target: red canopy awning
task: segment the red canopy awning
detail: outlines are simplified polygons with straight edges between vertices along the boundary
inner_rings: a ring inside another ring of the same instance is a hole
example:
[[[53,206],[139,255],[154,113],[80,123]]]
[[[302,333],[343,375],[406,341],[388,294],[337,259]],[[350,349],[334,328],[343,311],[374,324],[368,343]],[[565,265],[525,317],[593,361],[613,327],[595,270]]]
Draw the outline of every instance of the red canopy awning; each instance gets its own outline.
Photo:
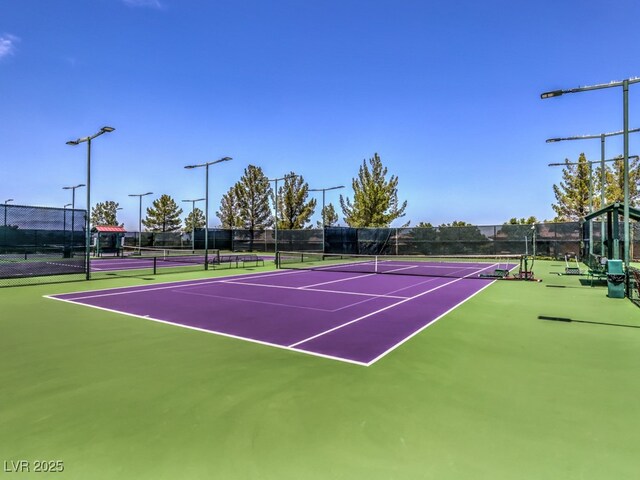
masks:
[[[118,226],[97,226],[96,225],[95,230],[101,233],[105,232],[108,233],[126,233],[126,231],[124,227]]]

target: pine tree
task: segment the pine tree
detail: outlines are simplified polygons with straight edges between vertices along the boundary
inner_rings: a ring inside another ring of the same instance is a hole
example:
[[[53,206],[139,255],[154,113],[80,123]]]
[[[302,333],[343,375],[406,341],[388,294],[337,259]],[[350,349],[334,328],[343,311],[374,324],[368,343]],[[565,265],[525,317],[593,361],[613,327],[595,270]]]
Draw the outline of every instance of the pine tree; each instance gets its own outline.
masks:
[[[420,221],[415,227],[416,228],[433,228],[433,225],[429,222]]]
[[[189,233],[196,229],[201,229],[205,227],[206,221],[205,216],[202,210],[196,207],[193,211],[188,214],[184,221],[184,231]]]
[[[327,227],[331,227],[337,224],[339,219],[338,215],[332,203],[327,204],[323,209],[324,221],[324,225]],[[315,228],[322,228],[323,224],[322,220],[318,220]]]
[[[340,194],[340,204],[347,224],[352,227],[388,227],[395,219],[403,217],[407,204],[406,200],[399,206],[397,187],[399,179],[393,175],[387,180],[387,168],[383,166],[380,158],[376,152],[373,158],[369,159],[369,165],[364,159],[359,171],[358,177],[352,180],[352,185],[354,192],[353,204],[349,198],[344,198]]]
[[[624,203],[624,161],[622,156],[611,163],[611,167],[607,168],[608,171],[605,172],[607,183],[605,191],[605,198],[608,205],[615,202]],[[640,180],[640,163],[638,158],[629,158],[629,203],[631,207],[636,207],[640,198],[638,190],[638,183]]]
[[[284,185],[278,189],[277,195],[278,211],[279,215],[278,222],[278,229],[300,229],[305,227],[314,212],[317,200],[313,199],[307,202],[309,187],[307,182],[305,182],[303,176],[291,172],[284,178]]]
[[[556,219],[563,221],[576,221],[584,216],[588,213],[589,199],[589,164],[584,153],[581,153],[578,159],[577,165],[570,165],[569,159],[565,159],[565,165],[563,168],[563,179],[559,185],[553,185],[553,188],[557,203],[552,204],[552,208],[556,213]]]
[[[92,226],[113,226],[120,225],[117,220],[117,210],[119,206],[119,203],[112,201],[98,202],[92,209],[91,216],[91,222]]]
[[[505,222],[505,224],[514,225],[530,225],[538,223],[538,221],[536,217],[535,216],[531,216],[527,218],[522,217],[519,219],[515,217],[511,218],[508,222]]]
[[[153,201],[152,206],[146,209],[147,217],[142,220],[142,224],[146,227],[148,231],[157,232],[172,232],[181,230],[181,223],[180,216],[183,211],[176,203],[174,199],[169,195],[163,194],[160,198]]]
[[[221,200],[220,210],[215,215],[220,219],[222,228],[228,229],[239,228],[242,224],[240,220],[236,191],[236,185],[230,188],[228,192],[224,194]]]
[[[237,204],[239,225],[250,231],[250,250],[253,250],[253,243],[254,233],[256,229],[262,229],[273,225],[273,219],[270,208],[269,200],[272,196],[272,191],[269,180],[264,174],[261,168],[250,164],[244,171],[244,174],[234,187],[234,192]]]

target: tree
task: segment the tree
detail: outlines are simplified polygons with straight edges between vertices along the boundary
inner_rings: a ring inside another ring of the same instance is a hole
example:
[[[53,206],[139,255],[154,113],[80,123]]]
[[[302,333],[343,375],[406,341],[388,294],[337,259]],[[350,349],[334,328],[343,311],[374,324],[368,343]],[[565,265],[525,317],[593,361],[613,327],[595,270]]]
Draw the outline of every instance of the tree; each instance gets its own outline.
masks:
[[[188,214],[184,221],[184,232],[191,232],[196,229],[200,229],[204,228],[206,224],[206,220],[204,214],[202,210],[196,207],[193,211]]]
[[[376,152],[373,158],[369,159],[369,164],[364,160],[359,170],[358,177],[352,179],[352,185],[354,192],[353,204],[348,197],[344,198],[340,194],[340,202],[345,222],[352,227],[388,227],[395,219],[403,217],[407,204],[406,199],[400,206],[397,193],[398,178],[393,175],[387,180],[387,168],[383,166],[380,158]]]
[[[180,216],[183,211],[176,203],[174,199],[169,195],[163,194],[160,198],[153,201],[152,206],[146,209],[147,217],[142,220],[142,224],[150,231],[155,232],[172,232],[181,230],[181,223]]]
[[[324,220],[324,225],[327,227],[331,227],[337,224],[339,219],[338,215],[334,208],[333,204],[329,203],[329,204],[325,206],[323,210]],[[317,221],[316,228],[322,228],[323,224],[322,219]]]
[[[224,194],[221,201],[220,210],[216,214],[220,220],[223,228],[228,229],[238,228],[242,226],[240,218],[236,192],[236,186],[232,186],[226,194]]]
[[[607,183],[605,191],[605,197],[607,204],[617,202],[624,203],[624,162],[623,157],[618,157],[610,166],[605,173]],[[638,190],[638,183],[640,180],[640,163],[637,157],[629,160],[629,198],[631,207],[636,207],[640,198]]]
[[[557,203],[552,204],[552,208],[556,213],[556,219],[563,221],[575,221],[585,216],[588,212],[589,198],[589,164],[584,153],[581,153],[578,159],[577,165],[570,165],[569,159],[565,159],[565,165],[563,168],[563,179],[559,185],[553,185],[553,188]]]
[[[464,221],[460,221],[454,220],[453,222],[449,223],[444,223],[439,226],[441,227],[458,227],[473,226],[472,224]]]
[[[315,210],[316,200],[312,199],[307,202],[309,187],[307,182],[305,182],[303,176],[291,172],[284,178],[284,185],[278,189],[277,195],[276,199],[280,216],[278,220],[278,229],[300,229],[305,227]]]
[[[433,228],[433,225],[429,222],[420,221],[415,227],[416,228]]]
[[[253,240],[255,230],[265,228],[273,225],[273,219],[270,208],[269,200],[272,196],[272,191],[269,180],[264,174],[261,168],[250,164],[244,171],[244,174],[234,187],[234,191],[237,203],[239,222],[241,226],[249,230],[250,234],[250,250],[253,250]]]
[[[536,217],[535,216],[531,216],[527,218],[521,217],[523,218],[518,219],[515,217],[511,218],[508,222],[505,222],[505,224],[516,225],[530,225],[538,223],[538,221]]]
[[[92,209],[91,216],[91,224],[94,226],[113,226],[120,225],[117,220],[117,210],[119,206],[119,203],[112,201],[98,202]]]

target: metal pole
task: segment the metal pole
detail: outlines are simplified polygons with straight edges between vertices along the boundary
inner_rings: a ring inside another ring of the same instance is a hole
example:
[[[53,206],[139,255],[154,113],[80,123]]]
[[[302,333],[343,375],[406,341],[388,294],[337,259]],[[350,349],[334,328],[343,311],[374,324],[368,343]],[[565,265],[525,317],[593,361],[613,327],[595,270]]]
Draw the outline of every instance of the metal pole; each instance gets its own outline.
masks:
[[[589,214],[593,213],[593,197],[592,174],[592,162],[588,162],[589,186]],[[589,255],[593,254],[593,221],[589,219]]]
[[[323,254],[325,251],[325,230],[326,226],[325,211],[325,194],[326,190],[323,189],[322,192],[322,222],[322,230],[323,250]]]
[[[91,165],[91,140],[90,136],[87,140],[87,196],[86,200],[87,205],[86,222],[85,242],[86,268],[86,280],[90,280],[91,276],[90,267],[91,262],[90,261],[91,237],[90,223],[91,207],[90,199],[91,183],[90,169]]]
[[[605,134],[601,134],[601,204],[600,209],[604,208],[605,204],[605,186],[606,182],[605,167]],[[600,221],[601,225],[601,257],[605,257],[605,247],[604,243],[605,235],[605,226],[604,217],[601,217]]]
[[[205,270],[208,270],[208,237],[209,219],[208,215],[209,209],[209,162],[206,165],[206,178],[205,201]]]
[[[140,254],[141,252],[141,231],[142,233],[141,226],[142,204],[142,195],[140,195],[139,198],[139,219],[138,238],[138,246],[140,250]]]
[[[276,177],[275,182],[275,225],[274,229],[275,237],[274,242],[275,240],[274,250],[277,255],[278,249],[278,180]]]
[[[629,80],[623,80],[623,119],[624,167],[624,251],[624,258],[625,270],[628,271],[629,267],[630,237],[629,206],[629,162],[628,155],[629,151],[628,106],[628,96]]]
[[[192,253],[195,253],[195,212],[194,214],[196,200],[193,200],[192,203]]]
[[[71,238],[71,255],[73,256],[74,243],[74,239],[75,217],[75,188],[73,188],[72,191],[72,207]]]

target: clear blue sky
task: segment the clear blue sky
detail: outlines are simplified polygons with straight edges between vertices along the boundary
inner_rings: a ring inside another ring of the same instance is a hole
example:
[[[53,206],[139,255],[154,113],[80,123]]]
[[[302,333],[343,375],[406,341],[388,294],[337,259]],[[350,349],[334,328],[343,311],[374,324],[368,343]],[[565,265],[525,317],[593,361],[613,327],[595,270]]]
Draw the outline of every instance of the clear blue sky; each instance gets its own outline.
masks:
[[[65,146],[66,141],[94,133],[105,124],[117,129],[93,142],[92,203],[112,199],[124,207],[119,216],[129,229],[137,227],[138,203],[129,193],[169,194],[178,200],[203,196],[205,172],[183,170],[183,166],[231,155],[235,160],[211,168],[211,212],[216,212],[221,195],[238,180],[247,164],[260,165],[270,178],[295,170],[313,187],[349,186],[341,192],[352,197],[351,182],[363,160],[378,152],[391,173],[399,176],[399,197],[409,203],[405,220],[439,223],[461,220],[479,224],[501,223],[516,215],[552,218],[552,185],[560,180],[561,170],[545,166],[584,151],[590,159],[600,159],[598,140],[545,144],[545,138],[615,131],[622,128],[622,90],[618,88],[540,100],[543,91],[609,82],[640,75],[640,43],[637,32],[640,1],[453,1],[155,0],[0,0],[0,201],[13,197],[17,204],[57,206],[70,202],[71,194],[60,187],[85,181],[86,148]],[[640,127],[640,84],[630,87],[630,128]],[[623,153],[621,137],[607,141],[607,157]],[[630,154],[640,154],[640,138],[631,137]],[[327,196],[339,209],[337,192]],[[86,204],[82,188],[76,205]]]

